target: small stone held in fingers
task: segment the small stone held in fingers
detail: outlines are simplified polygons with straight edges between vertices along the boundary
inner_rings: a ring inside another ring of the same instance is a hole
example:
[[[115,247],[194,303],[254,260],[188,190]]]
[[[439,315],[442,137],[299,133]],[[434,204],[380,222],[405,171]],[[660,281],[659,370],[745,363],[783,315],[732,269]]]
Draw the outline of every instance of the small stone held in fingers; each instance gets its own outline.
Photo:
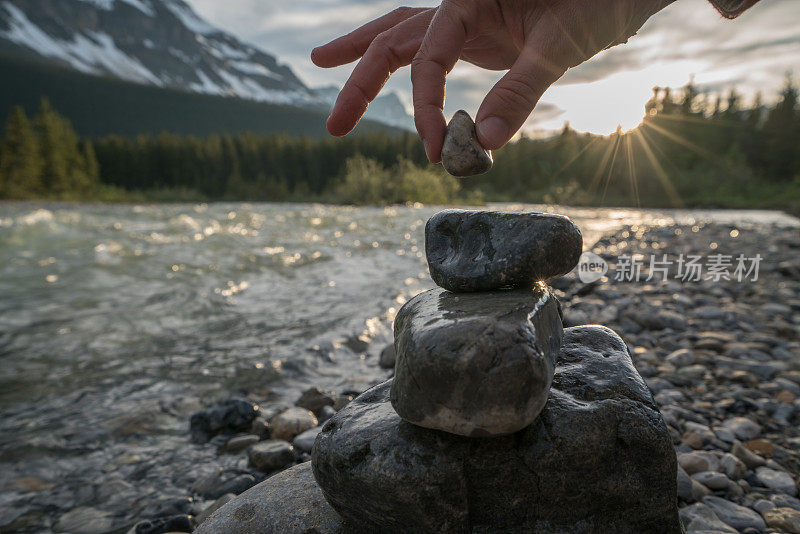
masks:
[[[459,110],[454,115],[447,126],[442,150],[442,163],[446,171],[454,176],[462,177],[483,174],[491,169],[493,162],[491,152],[482,147],[477,137],[475,124],[469,114],[463,110]]]

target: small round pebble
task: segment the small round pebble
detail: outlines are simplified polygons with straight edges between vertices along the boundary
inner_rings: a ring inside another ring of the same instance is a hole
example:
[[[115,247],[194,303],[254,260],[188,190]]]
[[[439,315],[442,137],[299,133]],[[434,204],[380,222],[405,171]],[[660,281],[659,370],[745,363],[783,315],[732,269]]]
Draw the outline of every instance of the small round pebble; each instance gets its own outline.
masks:
[[[441,154],[443,166],[447,172],[454,176],[462,177],[483,174],[491,169],[493,162],[491,152],[484,149],[478,140],[475,128],[475,124],[469,114],[463,110],[459,110],[453,116],[447,126]]]
[[[272,438],[280,440],[290,440],[302,432],[318,425],[318,421],[312,412],[304,408],[298,407],[293,407],[273,417],[270,421],[270,434]]]
[[[725,489],[729,486],[731,482],[725,474],[714,471],[704,471],[691,475],[692,478],[712,490],[720,490]]]
[[[279,469],[296,461],[294,447],[288,442],[281,440],[268,440],[252,446],[248,450],[248,456],[249,464],[260,471],[269,472]]]

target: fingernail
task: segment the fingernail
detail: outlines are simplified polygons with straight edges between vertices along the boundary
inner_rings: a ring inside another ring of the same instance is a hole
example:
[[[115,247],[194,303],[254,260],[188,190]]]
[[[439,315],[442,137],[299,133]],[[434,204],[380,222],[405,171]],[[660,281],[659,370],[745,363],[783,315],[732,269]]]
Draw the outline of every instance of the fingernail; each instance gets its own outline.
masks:
[[[476,128],[478,136],[485,148],[490,149],[495,149],[500,147],[508,140],[509,134],[509,127],[505,120],[499,117],[494,116],[490,116],[478,122]]]

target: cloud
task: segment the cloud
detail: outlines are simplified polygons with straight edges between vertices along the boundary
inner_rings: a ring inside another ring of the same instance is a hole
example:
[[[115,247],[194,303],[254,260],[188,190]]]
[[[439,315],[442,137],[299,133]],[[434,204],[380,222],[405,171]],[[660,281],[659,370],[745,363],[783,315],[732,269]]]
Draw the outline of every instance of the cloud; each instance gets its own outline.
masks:
[[[633,46],[625,47],[619,46],[602,52],[583,64],[569,70],[556,84],[563,85],[582,83],[588,83],[600,80],[624,70],[633,70],[643,67],[646,62],[640,49]]]

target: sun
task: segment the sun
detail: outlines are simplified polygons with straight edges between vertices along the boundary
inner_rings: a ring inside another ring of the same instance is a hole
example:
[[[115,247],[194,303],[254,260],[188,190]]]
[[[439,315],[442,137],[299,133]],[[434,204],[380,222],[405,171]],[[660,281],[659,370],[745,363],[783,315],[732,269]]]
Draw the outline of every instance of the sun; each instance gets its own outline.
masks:
[[[628,131],[636,127],[641,121],[644,114],[644,105],[652,95],[652,87],[657,86],[679,87],[687,83],[693,72],[698,72],[705,68],[705,64],[698,61],[673,61],[673,62],[653,64],[640,70],[624,71],[594,82],[577,84],[555,85],[543,96],[542,101],[554,104],[566,112],[545,122],[536,121],[536,110],[527,124],[535,124],[536,128],[558,130],[566,120],[573,129],[604,135],[612,134],[619,126],[624,131]]]

